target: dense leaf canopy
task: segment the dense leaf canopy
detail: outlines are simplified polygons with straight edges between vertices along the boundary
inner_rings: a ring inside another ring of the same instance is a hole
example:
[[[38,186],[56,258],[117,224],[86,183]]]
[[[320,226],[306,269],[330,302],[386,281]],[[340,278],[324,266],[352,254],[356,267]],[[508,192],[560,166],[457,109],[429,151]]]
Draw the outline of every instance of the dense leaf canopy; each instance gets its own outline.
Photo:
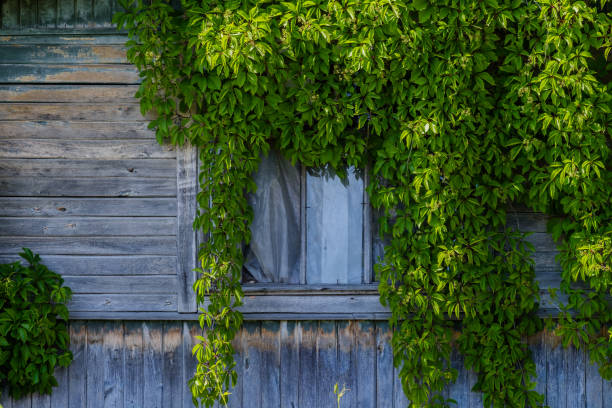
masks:
[[[128,57],[140,70],[143,80],[138,94],[143,112],[155,111],[158,116],[152,123],[160,142],[197,144],[201,158],[199,205],[203,209],[194,224],[210,236],[201,248],[202,273],[195,287],[200,302],[209,299],[200,322],[210,329],[195,350],[199,363],[191,386],[195,401],[210,407],[215,399],[225,400],[234,377],[231,341],[243,319],[235,309],[241,302],[240,276],[243,259],[240,243],[249,241],[252,214],[244,195],[255,188],[251,175],[257,168],[260,155],[274,148],[294,162],[313,167],[330,166],[340,173],[349,166],[372,169],[368,191],[372,205],[382,213],[380,233],[388,238],[384,260],[377,265],[381,301],[390,307],[395,362],[401,367],[402,385],[413,406],[447,406],[441,390],[458,375],[448,364],[452,346],[465,355],[465,365],[479,374],[475,389],[483,393],[485,406],[508,407],[538,406],[543,398],[534,391],[535,366],[524,338],[543,328],[537,313],[539,294],[531,258],[533,248],[522,233],[506,223],[507,212],[516,205],[554,215],[551,231],[559,243],[559,259],[563,268],[559,318],[551,324],[568,344],[586,345],[604,377],[612,378],[612,313],[607,298],[612,292],[612,176],[609,54],[612,43],[609,7],[604,3],[563,0],[322,0],[281,2],[268,0],[218,1],[183,0],[181,6],[155,0],[128,6],[115,20],[132,35]]]

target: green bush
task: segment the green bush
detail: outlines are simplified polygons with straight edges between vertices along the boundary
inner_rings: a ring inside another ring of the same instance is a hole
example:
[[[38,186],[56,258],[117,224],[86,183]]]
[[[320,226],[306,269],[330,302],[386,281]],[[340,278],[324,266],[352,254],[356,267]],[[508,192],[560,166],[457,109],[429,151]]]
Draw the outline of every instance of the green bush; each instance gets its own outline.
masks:
[[[30,264],[26,267],[19,262],[0,265],[0,390],[8,385],[10,395],[14,398],[18,399],[30,393],[50,394],[53,386],[58,385],[53,373],[56,366],[66,367],[72,362],[72,353],[68,350],[69,336],[67,328],[68,310],[65,304],[71,297],[71,290],[63,285],[63,279],[40,262],[40,257],[27,248],[20,255]]]

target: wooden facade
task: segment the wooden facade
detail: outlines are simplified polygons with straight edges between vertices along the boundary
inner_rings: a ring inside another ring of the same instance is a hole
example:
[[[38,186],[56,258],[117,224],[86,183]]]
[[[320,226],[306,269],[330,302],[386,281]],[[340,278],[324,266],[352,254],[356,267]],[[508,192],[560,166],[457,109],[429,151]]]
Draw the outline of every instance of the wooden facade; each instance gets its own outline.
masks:
[[[197,333],[195,300],[191,291],[199,236],[190,228],[196,209],[198,154],[192,147],[159,146],[133,96],[140,80],[136,69],[125,61],[125,35],[117,32],[109,20],[118,7],[115,0],[3,0],[0,17],[0,263],[12,261],[24,245],[41,254],[45,264],[62,275],[75,294],[70,306],[72,348],[76,359],[69,369],[58,371],[60,386],[52,396],[35,396],[19,401],[2,400],[5,408],[29,407],[189,407],[191,400],[186,382],[196,366],[190,351]],[[239,381],[231,400],[230,407],[263,407],[320,408],[334,406],[332,387],[336,382],[351,389],[343,399],[342,407],[401,407],[407,404],[393,366],[387,324],[388,311],[380,304],[375,284],[359,285],[250,285],[243,310],[248,321],[236,341]],[[612,384],[601,380],[582,352],[561,349],[553,337],[544,334],[530,340],[538,367],[539,391],[545,393],[551,408],[612,408]],[[542,291],[541,314],[552,314],[557,309],[545,290],[559,284],[559,268],[554,259],[556,248],[546,230],[546,218],[538,214],[515,211],[508,221],[522,230],[534,232],[529,238],[536,248],[535,264]],[[459,381],[446,392],[462,407],[482,407],[479,396],[469,391],[475,375],[461,368]],[[463,361],[456,355],[452,364],[460,369]]]
[[[236,339],[238,382],[230,398],[229,407],[260,408],[336,408],[333,391],[333,384],[345,385],[349,390],[343,398],[341,408],[405,408],[407,403],[392,362],[392,352],[389,345],[390,333],[386,322],[366,321],[253,321],[247,323]],[[200,328],[193,322],[168,321],[162,322],[140,321],[72,321],[70,329],[74,362],[68,369],[58,371],[59,386],[51,396],[35,396],[14,402],[6,398],[0,400],[5,408],[93,408],[110,407],[133,408],[187,408],[193,406],[187,384],[196,363],[190,352]],[[546,395],[546,402],[552,408],[612,408],[612,383],[601,379],[595,367],[589,364],[584,353],[562,348],[555,337],[543,333],[529,340],[534,355],[538,374],[538,391]],[[445,394],[454,399],[460,408],[482,408],[480,395],[470,391],[476,379],[475,374],[463,369],[461,357],[455,354],[451,364],[460,370],[458,381],[446,390]]]

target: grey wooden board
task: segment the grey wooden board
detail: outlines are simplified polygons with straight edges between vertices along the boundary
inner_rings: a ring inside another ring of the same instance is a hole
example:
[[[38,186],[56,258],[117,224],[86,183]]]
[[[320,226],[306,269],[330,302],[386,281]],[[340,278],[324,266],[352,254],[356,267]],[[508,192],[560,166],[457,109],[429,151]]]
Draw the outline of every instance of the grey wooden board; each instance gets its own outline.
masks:
[[[42,262],[51,270],[60,272],[62,275],[69,276],[81,275],[88,277],[93,277],[107,275],[124,275],[128,276],[132,275],[135,280],[136,276],[145,275],[176,275],[176,258],[172,256],[136,256],[132,255],[122,256],[84,256],[42,255]],[[27,262],[15,254],[8,256],[4,255],[0,257],[0,263],[9,263],[17,261],[21,261],[23,263]]]
[[[141,159],[119,160],[84,160],[62,159],[3,159],[0,163],[0,177],[28,176],[33,177],[127,177],[143,177],[172,178],[176,177],[176,159]]]
[[[19,217],[30,216],[34,217],[43,216],[71,217],[76,216],[162,216],[175,216],[177,211],[176,198],[133,198],[129,197],[123,198],[62,198],[12,197],[8,198],[0,197],[0,215],[4,216]]]
[[[85,238],[57,237],[0,237],[0,254],[13,255],[20,252],[22,247],[26,247],[37,253],[44,255],[135,255],[175,255],[176,247],[176,241],[174,237],[92,237]]]
[[[143,294],[74,294],[68,305],[71,311],[89,311],[93,312],[110,311],[108,312],[116,311],[131,312],[144,310],[155,311],[177,311],[177,302],[176,295],[172,294],[155,294],[151,295]]]
[[[32,27],[37,25],[37,0],[20,0],[20,5],[19,9],[20,13],[20,26]]]
[[[196,216],[197,204],[196,196],[197,192],[197,150],[195,146],[187,145],[177,151],[176,171],[177,197],[177,219],[176,240],[181,244],[177,246],[177,273],[179,281],[178,293],[179,297],[179,312],[195,312],[197,308],[193,286],[196,280],[196,274],[194,270],[197,265],[197,251],[196,234],[193,227],[193,223]]]
[[[5,35],[4,32],[0,32],[0,44],[27,44],[66,45],[81,45],[85,44],[94,45],[123,45],[129,38],[125,35],[117,35],[116,33],[106,34],[100,33],[93,35],[87,34],[87,30],[78,30],[74,33],[57,32],[17,34],[13,35]]]
[[[25,103],[29,102],[72,103],[138,103],[138,101],[134,96],[139,86],[129,85],[16,85],[12,84],[10,85],[0,85],[0,101],[5,102],[16,102]]]
[[[6,0],[1,3],[2,10],[2,29],[11,29],[20,28],[20,16],[19,14],[20,0]]]
[[[245,306],[242,309],[260,313],[272,313],[282,311],[286,313],[337,313],[341,312],[348,313],[357,312],[361,310],[367,310],[370,312],[379,312],[383,313],[387,311],[380,303],[380,299],[378,294],[373,294],[369,295],[326,295],[294,296],[278,295],[256,296],[245,296],[244,301]]]
[[[33,138],[38,139],[108,139],[112,140],[125,139],[154,139],[154,133],[148,129],[146,122],[99,122],[51,121],[0,121],[0,140],[14,138],[19,139]]]
[[[298,406],[298,380],[300,371],[299,358],[299,351],[300,329],[299,324],[294,321],[289,322],[285,321],[281,321],[279,326],[280,340],[280,407],[294,407]]]
[[[176,235],[176,217],[114,217],[110,218],[90,217],[14,217],[0,218],[0,236],[161,236]]]
[[[253,322],[246,325],[239,333],[234,344],[240,363],[237,367],[240,385],[229,406],[249,408],[258,406],[267,407],[307,408],[332,407],[337,405],[317,405],[313,399],[322,398],[318,387],[329,388],[333,400],[333,385],[342,378],[354,377],[358,381],[341,401],[341,407],[362,407],[361,390],[371,390],[376,397],[375,408],[405,408],[408,402],[401,392],[391,362],[390,333],[385,322],[361,322],[358,328],[353,321],[324,322],[320,331],[316,322],[279,322]],[[71,321],[69,329],[74,360],[69,369],[57,373],[60,384],[51,398],[50,408],[157,407],[191,407],[190,395],[187,380],[196,363],[189,350],[196,341],[194,336],[201,331],[195,322],[153,322],[149,321],[115,322]],[[550,408],[571,407],[606,408],[612,383],[601,379],[596,373],[596,369],[583,364],[568,365],[581,359],[584,354],[573,349],[559,349],[556,358],[564,368],[561,379],[546,377],[544,388],[552,381],[569,387],[558,389],[559,394],[548,400]],[[466,371],[456,353],[452,365],[457,367],[465,381],[457,383],[451,394],[465,396],[465,402],[459,408],[479,408],[483,405],[475,394],[469,392],[476,374]],[[544,354],[543,361],[547,363],[553,355],[546,352],[547,345],[553,346],[559,341],[548,333],[543,333],[528,340],[535,352]],[[363,358],[373,360],[376,369],[364,369],[359,364],[345,366],[354,372],[342,374],[343,362]],[[0,399],[6,408],[20,406],[45,407],[30,405],[30,401],[41,401],[36,397],[18,403],[6,398]],[[285,406],[282,392],[290,385],[300,397]],[[586,377],[587,391],[573,394],[573,383],[584,381]],[[370,333],[370,326],[376,341],[359,339],[363,333]],[[64,402],[54,402],[53,396],[61,394],[66,389]],[[287,344],[293,344],[290,359],[284,358]],[[321,361],[327,354],[334,359]],[[344,347],[348,344],[355,345],[356,349]],[[269,394],[280,389],[277,396]],[[598,386],[588,387],[590,381]]]
[[[176,275],[148,275],[131,276],[127,275],[119,276],[111,276],[64,276],[65,285],[71,288],[74,294],[85,294],[89,293],[96,294],[132,294],[143,293],[148,294],[159,293],[164,294],[176,292],[177,287]]]
[[[353,354],[356,361],[356,365],[351,367],[351,371],[356,377],[356,390],[349,396],[356,395],[357,404],[352,405],[348,405],[362,408],[372,408],[376,407],[376,384],[372,379],[372,374],[376,372],[376,350],[377,352],[375,325],[373,321],[355,322],[356,329],[355,336],[356,348]],[[342,348],[340,355],[344,354]]]
[[[26,158],[31,159],[81,159],[110,160],[127,159],[176,158],[176,153],[172,146],[160,146],[155,140],[97,140],[25,139],[7,139],[0,144],[0,157],[8,159]]]
[[[0,195],[7,197],[172,197],[176,195],[176,181],[168,178],[118,178],[114,177],[106,178],[41,178],[19,177],[0,177]]]
[[[6,120],[65,121],[134,121],[145,120],[140,111],[140,105],[136,103],[126,103],[122,104],[112,103],[50,103],[46,102],[34,103],[4,103],[0,104],[0,120]],[[146,118],[151,119],[151,115]]]
[[[336,323],[331,321],[320,321],[317,333],[316,345],[317,353],[317,368],[316,372],[317,382],[317,407],[332,407],[336,401],[333,391],[337,376],[337,330]]]
[[[4,63],[18,64],[23,63],[56,64],[78,63],[79,64],[127,64],[126,49],[123,45],[46,45],[30,44],[26,45],[22,44],[4,44],[0,41],[0,59]]]
[[[37,23],[38,27],[45,28],[50,28],[55,27],[57,20],[57,0],[38,0],[38,19]]]
[[[367,391],[364,383],[360,389],[360,376],[371,376],[373,372],[373,366],[369,369],[362,362],[360,370],[360,361],[363,357],[364,361],[368,359],[367,355],[374,351],[374,347],[369,350],[360,350],[359,345],[360,340],[364,340],[363,333],[359,324],[353,321],[336,322],[337,340],[337,369],[336,378],[334,384],[338,384],[338,390],[346,389],[347,390],[341,400],[342,406],[351,407],[365,407],[364,401],[360,397],[360,391]],[[359,355],[360,352],[364,352],[363,356]]]
[[[230,390],[230,394],[228,403],[228,407],[233,408],[237,408],[242,406],[243,388],[243,361],[242,356],[244,348],[243,331],[239,331],[236,335],[232,342],[232,345],[234,349],[234,359],[236,363],[234,370],[237,375],[237,380],[235,385]]]
[[[8,64],[0,63],[0,83],[13,83],[32,84],[41,83],[52,84],[50,83],[63,84],[73,83],[86,84],[136,84],[140,83],[139,75],[135,67],[130,65],[118,64],[100,64],[78,65],[57,64],[55,65],[33,64]]]

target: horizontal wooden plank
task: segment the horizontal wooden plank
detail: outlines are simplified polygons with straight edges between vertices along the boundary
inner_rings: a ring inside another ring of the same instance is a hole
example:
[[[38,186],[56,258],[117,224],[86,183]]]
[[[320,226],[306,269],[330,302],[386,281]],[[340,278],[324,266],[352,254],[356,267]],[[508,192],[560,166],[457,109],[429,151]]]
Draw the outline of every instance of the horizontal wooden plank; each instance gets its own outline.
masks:
[[[148,129],[148,122],[88,122],[54,121],[0,121],[0,140],[13,138],[22,139],[30,138],[41,139],[100,139],[154,139],[155,135],[153,131]]]
[[[167,178],[43,178],[19,177],[0,177],[0,196],[19,197],[40,197],[44,196],[53,197],[171,197],[176,196],[176,180]]]
[[[175,146],[167,145],[160,146],[155,140],[79,140],[43,139],[7,139],[0,142],[0,158],[59,159],[84,159],[107,160],[150,158],[176,158]]]
[[[81,29],[77,33],[71,34],[55,31],[55,34],[50,33],[44,34],[16,35],[0,35],[0,44],[41,44],[64,45],[79,45],[83,44],[98,45],[120,45],[125,44],[128,39],[126,35],[107,34],[85,35]]]
[[[132,177],[176,178],[176,159],[140,159],[118,160],[81,160],[59,159],[3,159],[0,163],[0,177],[24,176],[39,177]]]
[[[131,255],[121,256],[85,256],[63,255],[42,255],[41,258],[43,263],[50,269],[63,275],[69,275],[73,276],[80,275],[92,276],[105,275],[176,275],[176,256],[135,256]],[[5,263],[10,263],[18,261],[25,263],[25,260],[16,255],[2,255],[0,258],[0,264]]]
[[[4,218],[0,217],[0,236],[161,236],[176,235],[177,228],[176,217],[48,217],[12,217]]]
[[[383,313],[387,311],[381,304],[378,294],[348,295],[320,295],[315,295],[290,296],[286,295],[259,295],[261,296],[247,295],[244,298],[244,306],[239,310],[247,310],[251,313],[273,313],[277,312],[290,313],[354,313],[358,311],[367,311],[370,313]]]
[[[172,255],[176,255],[176,236],[167,236],[165,237],[80,237],[76,238],[72,237],[0,237],[0,254],[11,255],[19,254],[24,247],[42,255]]]
[[[557,244],[553,240],[551,235],[547,233],[539,232],[535,232],[527,237],[526,241],[530,242],[533,245],[536,252],[555,252],[557,249]]]
[[[0,103],[0,120],[65,121],[132,121],[147,120],[141,115],[139,104],[135,103],[114,104],[106,103],[77,103],[73,104],[63,103]]]
[[[131,65],[123,64],[62,65],[30,64],[0,64],[0,83],[49,83],[110,84],[138,84],[140,80],[137,68]]]
[[[158,294],[153,295],[135,294],[117,294],[113,295],[93,294],[75,294],[68,305],[70,311],[107,312],[131,312],[154,311],[166,311],[168,312],[177,310],[177,295],[169,294],[162,295]]]
[[[138,101],[134,96],[138,89],[137,85],[0,85],[0,102],[68,102],[91,103],[95,102],[100,103],[137,103]]]
[[[547,233],[547,223],[550,219],[550,216],[539,213],[517,212],[509,212],[507,218],[507,226],[523,232],[536,232]]]
[[[0,197],[0,215],[13,217],[28,216],[153,216],[176,216],[177,212],[176,198],[46,198],[12,197],[8,198]]]
[[[146,275],[130,276],[126,275],[118,276],[112,276],[64,276],[65,285],[71,288],[72,292],[76,294],[154,294],[175,293],[177,289],[177,279],[176,275]]]
[[[127,64],[126,49],[124,45],[85,45],[17,44],[12,43],[8,44],[0,42],[0,59],[4,63],[18,64],[23,63],[56,64],[66,64],[70,63],[83,64]]]

